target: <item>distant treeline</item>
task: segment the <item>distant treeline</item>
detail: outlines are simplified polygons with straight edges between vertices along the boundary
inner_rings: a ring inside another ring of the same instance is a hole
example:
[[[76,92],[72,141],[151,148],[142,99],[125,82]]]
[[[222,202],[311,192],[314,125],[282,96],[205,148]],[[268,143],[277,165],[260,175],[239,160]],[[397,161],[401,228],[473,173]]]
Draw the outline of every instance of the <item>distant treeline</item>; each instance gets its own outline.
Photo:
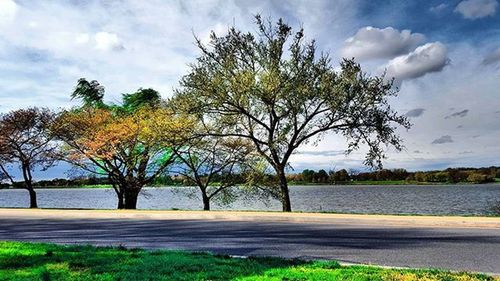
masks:
[[[328,171],[322,169],[317,171],[308,169],[296,174],[290,174],[286,177],[290,183],[301,184],[340,184],[361,182],[394,181],[405,181],[409,183],[415,182],[422,183],[486,183],[495,182],[495,178],[500,178],[500,167],[493,166],[482,168],[449,168],[445,170],[424,171],[410,172],[404,169],[385,169],[369,172],[361,172],[343,169],[335,171],[332,170]],[[35,182],[33,186],[40,187],[77,187],[107,185],[111,185],[110,179],[99,177],[79,177],[81,178],[67,179],[58,178],[51,180],[44,180]],[[186,178],[180,175],[165,175],[156,178],[153,184],[155,186],[173,186],[192,185],[193,183]],[[241,184],[245,184],[245,176],[233,174],[233,182]],[[214,175],[214,183],[222,179],[223,175]],[[22,188],[23,182],[18,182],[12,187],[17,187]],[[9,185],[3,185],[3,187],[9,187]]]
[[[107,185],[111,186],[112,182],[106,177],[96,177],[92,176],[88,177],[83,176],[70,179],[61,178],[57,178],[50,180],[45,180],[37,181],[33,183],[34,186],[39,188],[62,187],[60,188],[69,187],[90,187],[92,186]],[[178,186],[195,185],[189,179],[181,175],[164,175],[156,177],[152,185],[153,186]],[[10,187],[19,188],[24,188],[24,182],[20,181],[13,185],[9,184],[1,184],[0,188],[6,188]],[[234,181],[240,184],[244,184],[246,180],[243,175],[234,174],[232,175]],[[212,175],[213,182],[217,183],[223,179],[227,178],[227,175],[217,175]]]
[[[331,184],[352,182],[373,181],[401,181],[429,183],[458,183],[462,182],[475,183],[483,183],[494,182],[496,178],[500,178],[500,167],[491,166],[493,167],[475,168],[449,168],[445,170],[424,171],[410,172],[404,169],[385,169],[369,172],[360,172],[353,170],[348,171],[344,169],[336,171],[331,170],[329,171],[322,170],[316,171],[307,169],[300,173],[288,175],[288,181],[296,183],[327,183]]]

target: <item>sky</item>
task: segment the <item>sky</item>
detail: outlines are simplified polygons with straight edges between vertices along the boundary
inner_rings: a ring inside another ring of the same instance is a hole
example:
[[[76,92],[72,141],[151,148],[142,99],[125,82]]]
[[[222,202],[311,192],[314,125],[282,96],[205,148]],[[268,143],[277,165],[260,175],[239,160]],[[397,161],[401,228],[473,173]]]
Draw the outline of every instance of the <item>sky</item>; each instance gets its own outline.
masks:
[[[405,148],[401,153],[388,148],[385,168],[405,168],[409,170],[426,170],[450,167],[500,165],[500,3],[496,0],[364,1],[352,0],[322,1],[318,0],[300,1],[185,1],[138,1],[132,0],[110,1],[0,0],[0,112],[31,106],[44,106],[56,109],[77,105],[69,97],[79,78],[95,79],[105,86],[107,102],[119,102],[122,93],[130,93],[141,87],[157,89],[165,97],[171,96],[180,78],[188,73],[190,64],[200,53],[194,43],[194,34],[206,43],[211,30],[222,36],[232,24],[244,31],[255,32],[254,15],[259,14],[275,21],[281,17],[296,30],[303,26],[306,38],[316,40],[319,51],[328,52],[335,68],[343,57],[354,57],[368,74],[393,76],[399,89],[399,96],[390,100],[394,109],[408,117],[413,125],[411,130],[398,130],[404,140]],[[343,154],[347,143],[339,136],[327,135],[319,143],[301,147],[291,160],[291,166],[296,172],[306,168],[321,169],[363,169],[364,149],[349,155]],[[43,174],[47,178],[59,176],[66,167],[62,165]]]

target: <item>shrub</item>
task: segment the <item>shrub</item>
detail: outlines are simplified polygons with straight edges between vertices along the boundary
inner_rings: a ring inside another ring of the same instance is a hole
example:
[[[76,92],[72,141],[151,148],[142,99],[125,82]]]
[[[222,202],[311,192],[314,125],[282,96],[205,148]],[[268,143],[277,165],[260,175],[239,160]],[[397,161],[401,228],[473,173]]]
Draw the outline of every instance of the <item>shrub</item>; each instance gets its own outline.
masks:
[[[472,173],[467,177],[467,181],[473,183],[484,183],[493,182],[494,180],[494,178],[492,176],[478,173]]]
[[[418,172],[414,174],[414,179],[419,182],[426,182],[427,180],[427,174],[423,172]]]
[[[449,176],[447,172],[435,172],[437,173],[433,173],[432,180],[434,182],[447,182]]]

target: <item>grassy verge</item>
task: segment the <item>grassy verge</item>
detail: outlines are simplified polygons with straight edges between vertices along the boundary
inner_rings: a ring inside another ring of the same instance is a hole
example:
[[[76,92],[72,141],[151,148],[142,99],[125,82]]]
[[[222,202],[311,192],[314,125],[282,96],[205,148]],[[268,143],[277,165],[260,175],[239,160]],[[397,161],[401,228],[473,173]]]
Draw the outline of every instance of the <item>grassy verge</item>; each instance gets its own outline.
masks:
[[[394,180],[374,181],[370,181],[366,180],[368,181],[355,181],[349,182],[346,184],[353,185],[416,185],[425,185],[423,184],[427,185],[430,183],[425,183],[413,181],[398,180]]]
[[[112,188],[112,185],[110,184],[97,184],[93,185],[79,185],[61,186],[52,186],[34,187],[37,188],[46,188],[50,189],[55,188],[53,189],[66,188]]]
[[[459,182],[455,183],[447,182],[421,182],[417,181],[397,180],[368,180],[364,181],[352,181],[341,183],[336,184],[326,183],[323,184],[319,183],[307,183],[293,182],[289,185],[473,185],[478,183],[464,182]],[[494,182],[488,183],[484,184],[500,183],[500,179],[496,178]]]
[[[98,248],[90,246],[61,246],[50,244],[40,244],[13,242],[0,242],[0,280],[283,280],[383,280],[400,281],[425,280],[455,280],[459,281],[486,280],[500,280],[488,276],[464,273],[452,273],[435,270],[398,270],[359,266],[341,266],[333,261],[329,262],[292,260],[288,260],[276,258],[255,258],[241,259],[203,253],[192,253],[177,251],[148,251],[137,249],[128,250],[123,248]]]

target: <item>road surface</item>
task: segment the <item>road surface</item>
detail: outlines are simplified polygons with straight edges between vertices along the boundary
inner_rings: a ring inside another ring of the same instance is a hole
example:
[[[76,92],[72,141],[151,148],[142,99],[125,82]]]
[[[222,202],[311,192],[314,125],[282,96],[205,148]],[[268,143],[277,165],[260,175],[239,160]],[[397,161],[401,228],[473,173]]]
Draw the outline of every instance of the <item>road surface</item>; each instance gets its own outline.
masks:
[[[500,274],[500,218],[388,216],[282,213],[244,212],[121,211],[55,210],[0,209],[0,240],[12,240],[69,244],[120,245],[153,249],[162,248],[204,251],[241,256],[277,256],[289,258],[320,259],[333,259],[343,262],[381,265],[386,266],[436,268],[472,271]]]

